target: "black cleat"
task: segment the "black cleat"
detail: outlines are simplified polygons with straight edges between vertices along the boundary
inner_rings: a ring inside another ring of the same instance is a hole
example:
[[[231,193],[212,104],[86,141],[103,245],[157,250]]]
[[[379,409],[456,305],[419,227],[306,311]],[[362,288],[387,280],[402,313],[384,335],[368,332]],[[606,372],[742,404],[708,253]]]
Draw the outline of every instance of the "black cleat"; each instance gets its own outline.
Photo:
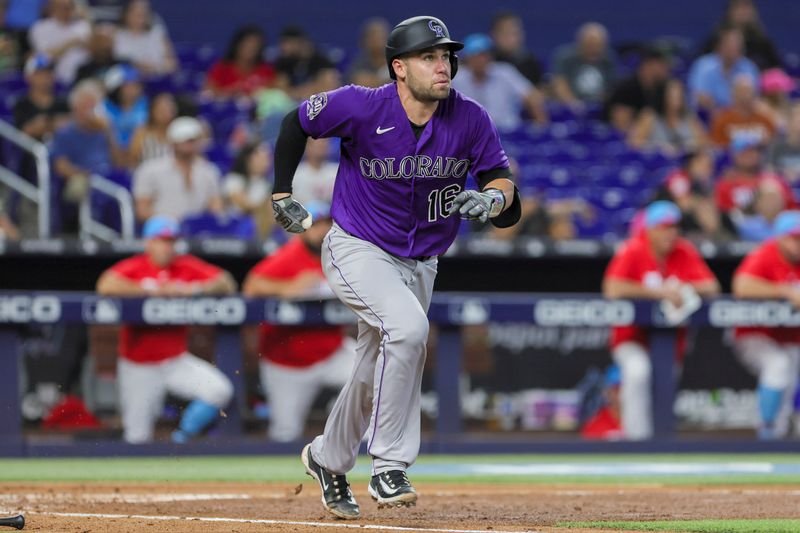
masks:
[[[373,476],[368,486],[368,490],[373,499],[377,502],[379,508],[386,507],[408,507],[416,505],[417,497],[417,493],[402,470],[393,470]]]
[[[301,459],[305,467],[306,473],[317,480],[322,491],[322,502],[327,511],[339,518],[346,519],[356,519],[360,517],[360,509],[351,491],[345,475],[341,474],[333,474],[317,463],[313,458],[311,452],[311,443],[304,447],[301,455]]]

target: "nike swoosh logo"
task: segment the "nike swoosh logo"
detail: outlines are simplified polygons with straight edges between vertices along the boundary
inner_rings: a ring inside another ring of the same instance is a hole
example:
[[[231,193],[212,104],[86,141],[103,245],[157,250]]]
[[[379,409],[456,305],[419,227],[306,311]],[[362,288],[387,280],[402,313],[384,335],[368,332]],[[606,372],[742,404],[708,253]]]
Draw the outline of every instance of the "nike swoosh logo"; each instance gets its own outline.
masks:
[[[321,483],[324,491],[327,491],[329,487],[325,481],[324,473],[321,477]]]
[[[385,133],[394,129],[395,129],[394,125],[393,127],[385,128],[378,127],[375,132],[379,135],[381,135]]]
[[[383,479],[379,477],[379,482],[381,486],[385,493],[389,495],[394,495],[399,489],[399,487],[394,489],[392,489],[387,485]]]

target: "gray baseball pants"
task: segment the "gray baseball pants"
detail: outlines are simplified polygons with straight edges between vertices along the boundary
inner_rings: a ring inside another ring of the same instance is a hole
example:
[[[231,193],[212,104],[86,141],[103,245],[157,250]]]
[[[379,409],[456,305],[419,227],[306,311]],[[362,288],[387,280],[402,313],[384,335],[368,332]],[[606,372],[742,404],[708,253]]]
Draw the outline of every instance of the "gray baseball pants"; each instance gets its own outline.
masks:
[[[326,424],[323,435],[317,436],[312,443],[312,455],[317,462],[333,473],[344,474],[354,467],[362,438],[367,435],[367,450],[373,459],[373,475],[392,470],[404,470],[416,460],[420,444],[420,406],[421,384],[429,327],[427,315],[437,269],[437,257],[420,260],[395,257],[373,244],[353,236],[334,224],[323,243],[322,260],[325,273],[334,292],[358,316],[358,335],[355,361],[351,376],[341,391]]]

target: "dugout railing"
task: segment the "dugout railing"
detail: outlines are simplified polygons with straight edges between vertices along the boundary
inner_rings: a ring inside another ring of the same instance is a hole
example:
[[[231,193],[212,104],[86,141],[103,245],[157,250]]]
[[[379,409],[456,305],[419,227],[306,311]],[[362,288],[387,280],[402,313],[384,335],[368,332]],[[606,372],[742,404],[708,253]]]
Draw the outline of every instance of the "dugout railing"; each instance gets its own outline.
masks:
[[[241,298],[237,296],[185,298],[109,298],[90,293],[60,292],[0,292],[0,424],[0,454],[9,456],[248,453],[291,453],[298,446],[242,439],[241,407],[245,404],[240,326],[262,322],[286,325],[352,324],[356,317],[337,300],[304,302]],[[428,316],[439,328],[434,379],[439,403],[434,432],[423,441],[423,452],[529,452],[734,451],[800,451],[799,441],[760,442],[753,440],[676,440],[673,406],[676,386],[674,363],[676,327],[668,324],[656,301],[612,301],[593,294],[435,293]],[[155,325],[191,324],[217,327],[216,364],[233,382],[236,394],[215,438],[180,446],[169,444],[130,445],[117,441],[65,441],[57,443],[25,439],[22,429],[19,387],[19,327],[28,324],[64,323],[102,324],[135,323]],[[459,394],[459,377],[462,371],[460,326],[490,323],[516,322],[549,327],[602,327],[636,325],[650,327],[653,371],[655,439],[645,442],[539,442],[533,434],[530,440],[485,439],[477,440],[464,433]],[[722,296],[704,303],[687,321],[685,325],[726,328],[744,326],[800,327],[800,311],[783,301],[740,301]]]

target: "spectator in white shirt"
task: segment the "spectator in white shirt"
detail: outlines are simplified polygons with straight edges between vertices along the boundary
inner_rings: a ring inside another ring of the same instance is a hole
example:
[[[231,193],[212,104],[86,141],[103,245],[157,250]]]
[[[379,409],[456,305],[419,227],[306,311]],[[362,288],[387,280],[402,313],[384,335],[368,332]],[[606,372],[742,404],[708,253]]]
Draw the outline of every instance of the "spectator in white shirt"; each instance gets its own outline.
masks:
[[[135,172],[133,178],[133,192],[137,217],[140,221],[144,221],[155,215],[169,216],[181,221],[186,216],[200,214],[208,211],[218,214],[222,214],[223,206],[219,191],[220,174],[218,168],[202,155],[202,147],[205,136],[203,126],[197,119],[189,117],[180,117],[172,121],[167,130],[167,137],[173,147],[173,154],[146,161]]]
[[[91,26],[88,21],[80,17],[73,0],[50,0],[49,7],[49,17],[36,22],[30,30],[29,39],[34,52],[45,54],[54,59],[56,63],[55,74],[58,81],[65,84],[71,84],[75,78],[77,70],[88,58],[87,44],[91,33]]]
[[[453,79],[453,87],[466,96],[475,100],[484,107],[500,131],[512,131],[522,124],[522,110],[540,124],[547,124],[548,118],[542,95],[514,66],[507,63],[494,61],[492,53],[493,44],[490,37],[483,34],[473,34],[466,37],[460,56],[464,59],[463,69],[459,70],[458,76]]]
[[[251,216],[256,225],[260,238],[266,237],[271,228],[274,217],[270,200],[271,184],[268,180],[268,175],[272,167],[272,155],[267,144],[258,142],[253,142],[244,146],[237,155],[230,173],[225,176],[222,187],[223,194],[228,210],[236,214],[242,214]]]
[[[144,75],[148,76],[169,74],[176,70],[177,64],[173,47],[164,25],[154,20],[149,0],[132,0],[126,5],[121,17],[120,26],[114,36],[114,54],[117,59],[127,61],[135,65]]]

